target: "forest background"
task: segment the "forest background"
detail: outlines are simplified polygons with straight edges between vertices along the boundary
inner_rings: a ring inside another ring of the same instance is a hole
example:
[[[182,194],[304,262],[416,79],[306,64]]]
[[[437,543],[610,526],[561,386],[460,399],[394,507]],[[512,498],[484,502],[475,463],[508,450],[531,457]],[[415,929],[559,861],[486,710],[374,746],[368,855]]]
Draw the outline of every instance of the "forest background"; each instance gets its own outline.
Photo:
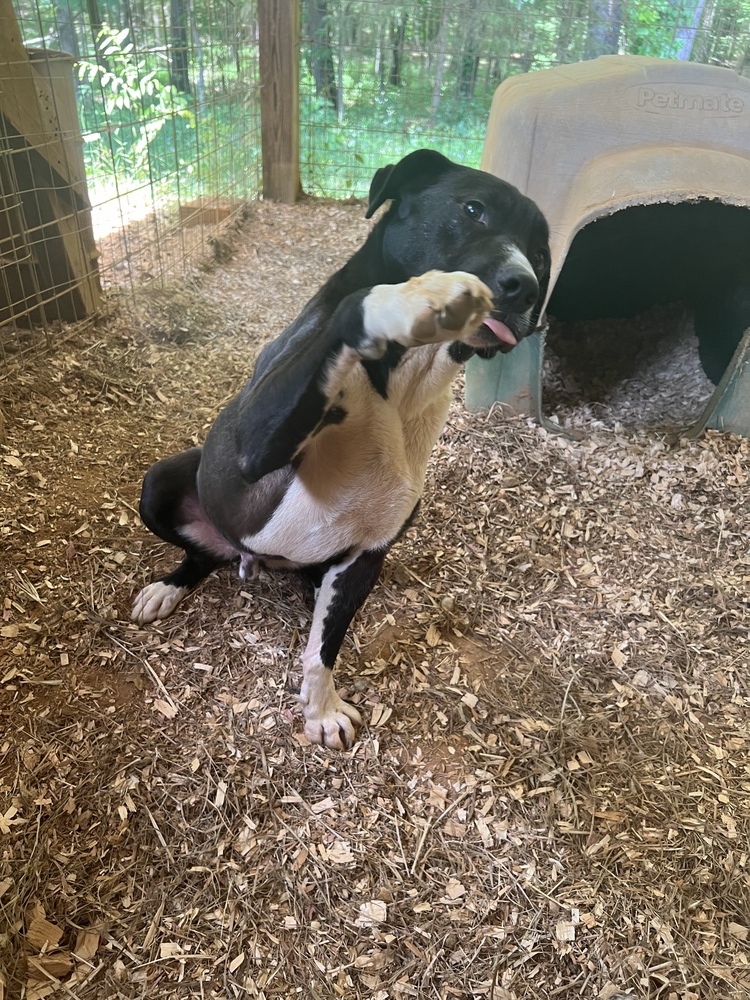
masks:
[[[378,0],[301,0],[301,177],[307,193],[340,198],[364,195],[373,169],[421,145],[435,146],[458,161],[478,166],[492,94],[505,77],[616,52],[697,61],[747,72],[750,61],[750,0],[409,0],[400,4]],[[220,191],[253,198],[260,189],[257,3],[246,0],[14,0],[26,46],[60,50],[73,56],[87,170],[94,203],[137,182],[182,199]]]

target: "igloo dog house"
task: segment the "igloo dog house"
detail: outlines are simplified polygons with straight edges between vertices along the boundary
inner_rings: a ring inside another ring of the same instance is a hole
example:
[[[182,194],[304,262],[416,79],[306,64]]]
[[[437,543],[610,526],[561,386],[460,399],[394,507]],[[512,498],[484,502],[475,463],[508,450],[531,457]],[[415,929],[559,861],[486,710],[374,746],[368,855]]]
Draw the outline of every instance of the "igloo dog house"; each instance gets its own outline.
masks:
[[[550,314],[570,319],[636,315],[658,302],[683,301],[693,309],[704,369],[718,385],[692,432],[711,426],[750,436],[750,81],[730,70],[690,63],[631,56],[609,56],[507,79],[495,92],[481,168],[509,181],[538,203],[550,222],[552,266],[546,303]],[[542,422],[542,370],[544,337],[534,336],[490,362],[472,360],[467,372],[466,403],[473,410],[499,401],[514,411],[534,416]]]

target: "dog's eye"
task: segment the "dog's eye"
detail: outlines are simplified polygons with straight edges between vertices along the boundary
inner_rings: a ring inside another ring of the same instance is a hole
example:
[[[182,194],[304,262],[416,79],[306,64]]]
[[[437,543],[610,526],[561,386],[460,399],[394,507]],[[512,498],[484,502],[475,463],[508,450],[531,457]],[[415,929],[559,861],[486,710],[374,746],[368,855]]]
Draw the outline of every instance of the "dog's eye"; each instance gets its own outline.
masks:
[[[547,265],[547,252],[544,250],[538,250],[533,256],[532,265],[538,270],[545,270]]]
[[[486,225],[487,222],[486,211],[484,204],[478,201],[469,201],[463,205],[464,211],[473,221]]]

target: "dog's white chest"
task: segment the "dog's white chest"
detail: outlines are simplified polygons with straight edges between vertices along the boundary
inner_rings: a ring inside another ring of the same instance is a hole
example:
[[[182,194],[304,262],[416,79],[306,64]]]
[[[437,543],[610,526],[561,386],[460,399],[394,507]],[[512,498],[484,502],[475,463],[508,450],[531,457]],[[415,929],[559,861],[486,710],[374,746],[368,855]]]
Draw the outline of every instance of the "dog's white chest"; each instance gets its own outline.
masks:
[[[339,553],[355,548],[373,549],[387,544],[397,533],[416,503],[420,493],[415,488],[384,489],[368,495],[354,482],[349,490],[341,490],[334,506],[311,490],[302,477],[296,477],[283,500],[267,524],[260,532],[242,539],[242,545],[255,553],[278,557],[303,565],[324,562]],[[389,486],[384,478],[382,487]]]

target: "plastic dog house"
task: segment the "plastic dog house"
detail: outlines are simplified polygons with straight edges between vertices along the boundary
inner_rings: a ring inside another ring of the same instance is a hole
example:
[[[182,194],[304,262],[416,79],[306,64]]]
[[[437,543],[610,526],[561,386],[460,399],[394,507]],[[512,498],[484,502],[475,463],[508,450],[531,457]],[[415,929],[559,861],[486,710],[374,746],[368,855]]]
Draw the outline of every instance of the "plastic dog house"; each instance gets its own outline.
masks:
[[[510,182],[538,203],[551,224],[552,269],[546,304],[551,315],[567,312],[569,318],[634,315],[659,301],[687,301],[694,308],[704,367],[718,385],[692,432],[710,426],[750,436],[750,81],[729,70],[696,64],[631,56],[609,56],[507,79],[495,92],[481,168]],[[499,401],[515,412],[529,414],[543,422],[541,391],[544,338],[537,335],[490,362],[473,360],[467,369],[466,400],[469,409],[481,409]]]

